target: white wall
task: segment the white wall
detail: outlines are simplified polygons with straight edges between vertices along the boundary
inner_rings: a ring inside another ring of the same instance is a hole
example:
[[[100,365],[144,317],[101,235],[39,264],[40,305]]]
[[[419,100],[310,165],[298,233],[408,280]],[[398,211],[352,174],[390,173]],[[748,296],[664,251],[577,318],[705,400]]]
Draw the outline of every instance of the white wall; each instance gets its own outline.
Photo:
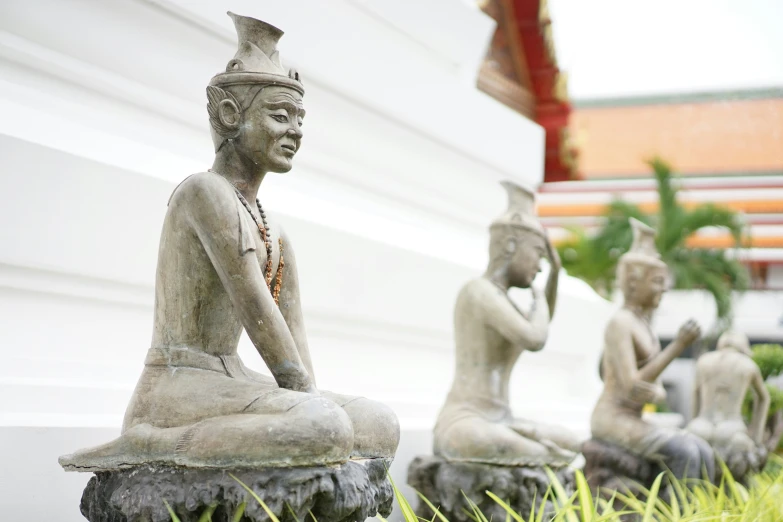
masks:
[[[296,245],[309,338],[320,387],[384,400],[398,412],[404,430],[399,455],[392,472],[401,485],[411,456],[429,450],[429,431],[450,383],[453,365],[451,327],[453,300],[461,284],[481,271],[486,260],[488,222],[503,210],[505,198],[497,182],[507,177],[532,186],[540,181],[543,161],[543,129],[475,90],[475,74],[494,24],[467,1],[451,0],[208,1],[202,0],[9,0],[0,3],[0,346],[4,360],[0,368],[0,507],[8,519],[79,521],[78,494],[89,476],[61,472],[56,456],[115,435],[150,341],[157,242],[168,195],[179,180],[210,165],[212,154],[205,108],[205,85],[233,56],[236,41],[226,9],[264,19],[288,31],[280,44],[283,60],[299,69],[305,79],[307,111],[304,145],[291,174],[267,179],[260,195],[266,207],[277,212]],[[549,344],[542,353],[525,355],[513,380],[514,401],[520,415],[560,423],[584,432],[598,388],[596,369],[601,333],[610,307],[579,282],[565,278]],[[246,338],[240,350],[249,366],[264,369]]]
[[[743,292],[735,292],[732,299],[733,315],[733,327],[743,332],[753,340],[758,339],[783,342],[783,290],[750,290]],[[654,321],[655,332],[661,337],[673,339],[682,324],[690,318],[695,319],[706,333],[714,325],[716,314],[715,302],[711,295],[705,291],[689,290],[669,291],[664,295]]]

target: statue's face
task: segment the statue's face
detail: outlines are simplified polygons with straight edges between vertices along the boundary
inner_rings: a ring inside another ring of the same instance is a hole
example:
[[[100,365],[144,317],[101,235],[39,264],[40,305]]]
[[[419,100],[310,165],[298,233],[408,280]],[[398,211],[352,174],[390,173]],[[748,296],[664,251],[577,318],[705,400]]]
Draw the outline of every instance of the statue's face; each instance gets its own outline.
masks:
[[[240,133],[237,142],[243,153],[266,171],[279,173],[288,172],[292,167],[292,161],[301,144],[303,119],[305,114],[301,94],[293,89],[279,86],[265,87],[255,98],[250,107],[244,111]]]
[[[633,297],[636,304],[645,308],[657,308],[666,289],[666,282],[667,270],[665,267],[651,266],[642,268],[642,274],[637,281],[635,290],[633,293]]]
[[[523,288],[529,288],[536,276],[541,271],[540,260],[546,257],[546,244],[544,238],[533,232],[521,232],[516,240],[516,246],[509,265],[508,270],[509,284],[514,287]]]

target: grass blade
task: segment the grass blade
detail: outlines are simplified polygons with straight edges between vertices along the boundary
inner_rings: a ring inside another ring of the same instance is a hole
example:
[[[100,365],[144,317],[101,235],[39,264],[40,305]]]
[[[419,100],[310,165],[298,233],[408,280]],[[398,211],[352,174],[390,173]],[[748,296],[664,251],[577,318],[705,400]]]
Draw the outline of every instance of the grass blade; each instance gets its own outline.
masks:
[[[511,517],[518,522],[525,522],[523,518],[515,511],[504,501],[502,500],[496,495],[489,491],[485,493],[494,501],[498,504],[506,511],[507,515]]]
[[[247,505],[246,501],[239,504],[232,518],[232,522],[240,522],[241,519],[243,515]]]
[[[280,522],[278,518],[271,510],[267,505],[254,491],[232,474],[229,474],[232,478],[240,484],[259,504],[264,510],[267,514],[272,522]]]
[[[169,504],[164,498],[163,502],[166,508],[169,513],[172,522],[181,522],[180,520]]]

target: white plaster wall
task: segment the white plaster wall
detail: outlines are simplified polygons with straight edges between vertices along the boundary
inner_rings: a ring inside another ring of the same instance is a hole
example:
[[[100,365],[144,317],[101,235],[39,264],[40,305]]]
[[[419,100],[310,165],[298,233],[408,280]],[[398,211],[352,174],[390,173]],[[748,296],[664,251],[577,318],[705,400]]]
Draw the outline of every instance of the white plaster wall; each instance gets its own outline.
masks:
[[[768,269],[767,281],[767,285],[772,288],[778,289],[783,288],[783,265],[770,265]]]
[[[260,198],[278,215],[296,245],[308,333],[320,387],[385,400],[399,414],[404,434],[392,473],[401,485],[410,457],[429,450],[429,431],[449,386],[453,367],[451,320],[453,300],[461,284],[484,269],[488,224],[506,205],[498,180],[509,178],[532,186],[541,181],[544,132],[536,125],[475,90],[475,74],[494,24],[467,1],[451,0],[206,1],[195,0],[7,0],[0,4],[0,347],[0,508],[8,519],[78,521],[78,495],[88,476],[61,472],[56,456],[115,435],[150,340],[154,275],[158,237],[169,193],[182,178],[211,165],[212,150],[207,124],[204,89],[210,77],[224,68],[236,45],[226,9],[268,20],[288,31],[281,44],[282,58],[304,75],[307,111],[304,145],[291,174],[267,178]],[[567,425],[584,433],[599,385],[595,371],[602,332],[610,306],[579,282],[565,277],[549,343],[543,352],[525,355],[514,376],[512,391],[519,415]],[[240,349],[247,364],[263,371],[263,364],[245,338]]]
[[[783,290],[750,290],[743,292],[735,292],[732,299],[733,313],[733,327],[743,332],[752,339],[783,341]],[[690,290],[667,291],[662,300],[654,321],[654,328],[660,337],[673,339],[680,327],[687,319],[692,318],[698,322],[704,332],[708,332],[715,324],[716,308],[714,300],[710,294],[704,291]]]

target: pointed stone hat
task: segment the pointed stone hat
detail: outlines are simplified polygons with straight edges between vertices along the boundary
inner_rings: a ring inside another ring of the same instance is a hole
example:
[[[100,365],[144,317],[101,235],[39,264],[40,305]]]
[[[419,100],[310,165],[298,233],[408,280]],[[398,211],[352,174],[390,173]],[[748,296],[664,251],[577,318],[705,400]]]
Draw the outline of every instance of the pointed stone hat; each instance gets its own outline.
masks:
[[[632,244],[628,252],[623,255],[621,259],[626,262],[637,262],[660,266],[665,266],[658,251],[655,243],[656,235],[656,230],[648,225],[634,218],[629,218],[629,222],[632,230],[633,236]]]
[[[277,46],[278,41],[284,35],[283,31],[265,22],[249,17],[227,12],[234,22],[238,38],[238,49],[233,59],[228,62],[225,72],[215,75],[208,85],[222,87],[244,84],[259,84],[284,86],[294,89],[304,95],[304,90],[299,74],[293,69],[286,70],[281,63]]]
[[[543,227],[536,216],[535,207],[535,195],[533,191],[510,181],[502,181],[501,184],[507,192],[508,196],[508,208],[503,214],[493,221],[490,227],[491,231],[499,228],[510,227],[535,232],[545,237],[545,232]]]

